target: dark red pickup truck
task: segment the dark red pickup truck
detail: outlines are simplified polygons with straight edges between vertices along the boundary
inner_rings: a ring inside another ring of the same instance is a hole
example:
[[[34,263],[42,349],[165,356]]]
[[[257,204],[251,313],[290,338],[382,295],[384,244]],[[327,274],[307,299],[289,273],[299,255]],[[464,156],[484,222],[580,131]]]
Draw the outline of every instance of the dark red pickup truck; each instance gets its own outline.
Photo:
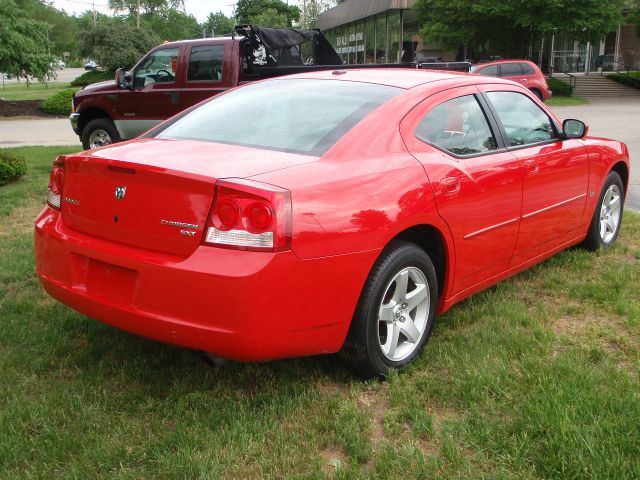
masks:
[[[292,30],[263,28],[245,25],[236,27],[234,37],[189,40],[166,43],[154,48],[128,72],[117,70],[115,80],[90,85],[73,95],[73,112],[70,117],[73,129],[79,136],[85,149],[95,148],[111,143],[136,137],[164,120],[197,103],[246,82],[314,69],[380,67],[469,69],[468,63],[431,65],[399,64],[343,66],[340,57],[319,30]]]

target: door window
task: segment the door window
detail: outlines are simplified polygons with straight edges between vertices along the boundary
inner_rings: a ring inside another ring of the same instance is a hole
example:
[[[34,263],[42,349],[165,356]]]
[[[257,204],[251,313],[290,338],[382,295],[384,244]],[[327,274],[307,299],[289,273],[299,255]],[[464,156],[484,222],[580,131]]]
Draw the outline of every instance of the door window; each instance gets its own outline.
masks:
[[[498,76],[498,69],[497,65],[493,65],[482,68],[477,72],[482,75],[493,76]]]
[[[505,63],[501,65],[501,77],[522,76],[522,71],[519,63]]]
[[[522,70],[522,74],[525,75],[534,75],[535,73],[534,69],[528,64],[522,63],[521,65],[520,63]]]
[[[134,87],[144,87],[156,83],[171,83],[175,82],[175,78],[179,53],[179,48],[169,48],[157,50],[148,55],[135,70],[134,83]]]
[[[192,47],[191,49],[188,67],[188,81],[222,81],[223,75],[224,45],[207,45]]]
[[[474,95],[467,95],[444,102],[433,109],[422,119],[416,129],[415,134],[418,139],[443,149],[455,155],[472,155],[497,150],[497,143],[482,110]]]
[[[487,96],[496,111],[497,115],[505,130],[507,146],[518,146],[544,142],[557,138],[553,125],[548,115],[528,97],[521,93],[504,91],[505,92],[488,92]]]

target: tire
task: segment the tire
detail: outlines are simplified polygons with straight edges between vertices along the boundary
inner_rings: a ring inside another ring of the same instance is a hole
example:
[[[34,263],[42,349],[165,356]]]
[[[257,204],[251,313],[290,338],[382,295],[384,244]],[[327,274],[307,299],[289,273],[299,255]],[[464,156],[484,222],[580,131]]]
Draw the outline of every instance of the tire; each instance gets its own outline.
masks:
[[[120,141],[120,137],[113,122],[108,118],[96,118],[88,123],[82,131],[81,141],[85,150],[96,148]]]
[[[428,340],[432,330],[438,295],[438,289],[436,272],[432,261],[426,252],[413,243],[402,241],[394,241],[382,253],[376,262],[365,283],[344,345],[340,353],[342,358],[353,371],[367,378],[376,377],[385,377],[391,370],[400,371],[418,355]],[[423,292],[417,298],[413,298],[419,291]]]
[[[612,171],[608,174],[599,197],[586,237],[581,246],[591,251],[595,251],[602,248],[606,249],[611,247],[615,242],[617,238],[621,224],[624,202],[624,187],[620,176],[616,171]]]

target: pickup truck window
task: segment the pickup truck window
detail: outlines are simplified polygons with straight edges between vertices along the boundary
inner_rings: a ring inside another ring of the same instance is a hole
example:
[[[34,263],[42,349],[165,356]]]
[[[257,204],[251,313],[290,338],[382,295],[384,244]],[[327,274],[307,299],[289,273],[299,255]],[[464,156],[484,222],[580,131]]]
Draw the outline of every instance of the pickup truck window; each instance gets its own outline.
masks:
[[[191,48],[188,67],[188,81],[221,81],[223,73],[224,45],[209,45],[205,46],[196,46]]]
[[[368,114],[404,90],[394,87],[356,82],[308,79],[288,79],[284,80],[274,80],[244,86],[217,97],[180,117],[149,135],[157,138],[197,140],[321,156]]]
[[[148,55],[135,70],[134,83],[134,87],[138,88],[147,86],[156,83],[171,83],[175,82],[175,78],[178,56],[179,58],[179,48],[167,48],[156,50]]]

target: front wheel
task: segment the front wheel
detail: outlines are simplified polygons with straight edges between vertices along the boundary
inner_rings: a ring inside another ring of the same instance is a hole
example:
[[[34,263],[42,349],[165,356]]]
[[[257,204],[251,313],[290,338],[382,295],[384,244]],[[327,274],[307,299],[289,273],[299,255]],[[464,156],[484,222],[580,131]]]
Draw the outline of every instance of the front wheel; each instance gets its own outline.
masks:
[[[371,271],[363,290],[346,340],[341,353],[342,358],[357,372],[367,377],[386,376],[390,370],[400,371],[419,354],[429,337],[432,329],[437,301],[438,284],[434,266],[428,254],[412,242],[396,241],[385,249]]]
[[[81,139],[84,150],[94,149],[120,141],[120,137],[113,122],[108,118],[97,118],[90,121],[83,130]]]
[[[624,189],[621,177],[617,172],[613,171],[608,174],[597,203],[587,235],[582,245],[586,249],[594,251],[601,248],[609,248],[614,244],[617,238],[621,224],[622,218],[624,199]]]

